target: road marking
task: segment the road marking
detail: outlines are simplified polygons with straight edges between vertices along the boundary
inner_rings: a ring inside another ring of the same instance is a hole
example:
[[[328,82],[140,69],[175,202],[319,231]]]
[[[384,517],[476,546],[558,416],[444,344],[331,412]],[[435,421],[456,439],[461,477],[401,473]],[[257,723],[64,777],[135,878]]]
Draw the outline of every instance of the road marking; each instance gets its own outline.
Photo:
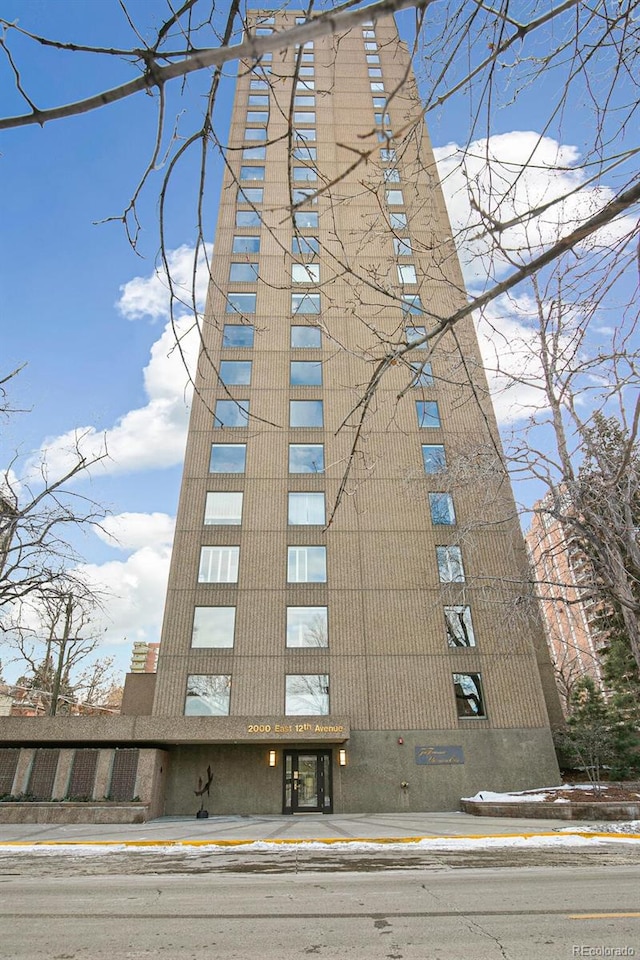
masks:
[[[568,919],[576,920],[591,919],[629,918],[640,918],[640,912],[617,912],[613,913],[601,913],[583,914],[569,915]]]

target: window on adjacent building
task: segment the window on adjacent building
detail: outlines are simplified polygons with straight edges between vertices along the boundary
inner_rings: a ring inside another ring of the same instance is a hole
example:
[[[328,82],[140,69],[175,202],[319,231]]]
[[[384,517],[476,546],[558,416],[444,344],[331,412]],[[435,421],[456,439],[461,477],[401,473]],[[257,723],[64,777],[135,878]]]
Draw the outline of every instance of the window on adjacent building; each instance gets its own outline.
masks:
[[[391,127],[391,122],[389,113],[374,113],[374,122],[379,126]]]
[[[266,125],[268,121],[269,115],[268,111],[248,111],[246,119],[248,123],[258,124],[262,125]]]
[[[320,314],[320,294],[308,293],[301,293],[299,294],[292,294],[292,305],[291,310],[292,314]]]
[[[404,294],[402,297],[402,310],[405,315],[412,314],[421,314],[424,312],[420,296],[417,294]]]
[[[313,229],[317,228],[319,224],[318,213],[314,211],[306,211],[300,210],[294,212],[294,220],[295,226],[299,229]]]
[[[290,344],[291,348],[321,348],[321,330],[316,327],[295,325],[291,327]]]
[[[380,157],[381,161],[387,163],[396,162],[397,158],[397,154],[395,148],[380,148]]]
[[[293,283],[313,283],[315,284],[320,282],[320,265],[317,263],[304,263],[302,264],[292,264],[291,273]]]
[[[325,503],[324,492],[289,492],[288,497],[288,525],[325,525]]]
[[[290,427],[323,427],[323,404],[322,400],[290,400]]]
[[[446,469],[446,462],[444,446],[439,444],[430,444],[426,445],[422,445],[422,453],[425,473],[430,475],[438,473]]]
[[[368,51],[376,51],[378,48],[377,43],[373,41],[369,41],[364,43],[364,49]]]
[[[308,606],[304,607],[287,607],[287,624],[286,647],[291,648],[328,648],[328,612],[325,606]]]
[[[457,546],[437,546],[436,550],[439,579],[441,583],[461,582],[465,581],[464,570],[462,560],[461,549]]]
[[[250,79],[250,90],[267,90],[269,89],[267,81],[260,79]]]
[[[319,238],[315,237],[298,235],[292,238],[292,253],[295,255],[310,255],[319,253]]]
[[[294,94],[294,108],[309,108],[307,107],[315,108],[315,95]]]
[[[314,76],[314,67],[312,66],[301,65],[298,70],[298,73],[300,77],[310,76]]]
[[[418,361],[409,362],[414,374],[412,381],[412,386],[417,387],[424,387],[433,386],[433,376],[431,364],[427,362],[422,363]]]
[[[437,401],[416,401],[416,410],[418,422],[418,426],[423,429],[439,428],[441,424],[438,405]]]
[[[229,712],[231,681],[231,675],[190,675],[187,679],[187,688],[185,706],[185,716],[227,716]]]
[[[296,92],[315,91],[315,84],[314,80],[302,79],[298,79],[296,83]]]
[[[401,190],[386,190],[386,203],[389,205],[403,205],[404,203],[403,195]]]
[[[305,182],[316,181],[318,178],[317,171],[311,167],[293,167],[293,179],[297,182]]]
[[[449,493],[443,492],[430,492],[428,496],[432,523],[438,525],[452,525],[456,523],[455,513],[453,499]]]
[[[426,328],[423,326],[416,326],[412,325],[405,328],[405,337],[407,344],[412,344],[423,338],[426,334]],[[426,341],[423,343],[418,345],[415,349],[427,349],[428,345]]]
[[[393,240],[395,256],[411,256],[413,252],[412,250],[411,241],[407,238],[402,239],[394,237]]]
[[[389,216],[390,225],[393,230],[398,230],[402,231],[407,229],[408,223],[406,214],[402,213],[390,213]]]
[[[382,70],[378,67],[371,67],[371,65],[368,69],[368,74],[369,78],[382,78]]]
[[[467,605],[444,606],[444,612],[447,642],[449,647],[456,648],[475,647],[476,643],[470,607]]]
[[[268,139],[265,127],[257,127],[255,128],[245,128],[244,135],[244,141],[260,141]]]
[[[251,203],[254,204],[261,204],[263,200],[263,188],[251,188],[245,187],[238,191],[237,200],[239,204]]]
[[[375,38],[375,31],[371,30],[363,30],[362,32],[363,38]]]
[[[265,178],[265,166],[250,165],[246,165],[240,167],[240,180],[247,181],[263,181]]]
[[[306,142],[313,142],[317,140],[316,130],[310,128],[308,129],[298,129],[294,130],[294,140],[299,141]]]
[[[372,93],[384,92],[384,83],[381,81],[370,81],[370,88]],[[380,70],[373,75],[381,75]],[[370,69],[369,73],[370,77],[372,75],[372,71]]]
[[[231,263],[230,268],[229,280],[233,283],[240,282],[256,282],[258,278],[258,263],[249,263],[244,262],[240,263]]]
[[[238,579],[239,551],[239,546],[207,546],[201,548],[198,583],[236,583]]]
[[[252,348],[254,341],[254,328],[252,325],[232,324],[224,324],[222,346],[227,347]]]
[[[244,148],[242,152],[242,160],[266,160],[266,146],[261,146],[259,147],[254,147]]]
[[[308,201],[311,204],[317,204],[317,196],[315,196],[316,190],[315,189],[293,189],[292,194],[293,204],[301,204]]]
[[[289,444],[289,473],[324,473],[324,448],[322,444]]]
[[[329,714],[329,675],[287,675],[285,691],[285,715],[290,716],[324,716]]]
[[[314,60],[314,52],[302,52],[301,63],[312,63]]]
[[[206,497],[204,521],[205,525],[240,525],[242,516],[243,492],[216,491],[207,493]]]
[[[326,546],[294,546],[288,548],[288,568],[287,579],[289,583],[310,582],[326,582],[327,578],[326,567]]]
[[[218,428],[241,427],[246,427],[248,423],[249,407],[249,399],[241,400],[217,400],[215,406],[214,427]]]
[[[256,293],[241,293],[235,292],[227,294],[227,298],[226,313],[232,313],[234,312],[246,315],[255,313],[256,307]]]
[[[482,689],[481,677],[480,673],[453,673],[453,680],[457,712],[459,719],[472,718],[485,718],[486,714]]]
[[[315,124],[316,120],[316,116],[315,112],[306,112],[294,112],[293,118],[294,124]]]
[[[380,57],[376,54],[366,54],[366,60],[367,64],[372,64],[370,65],[376,64],[376,65],[380,63]]]
[[[261,240],[260,236],[234,236],[233,241],[232,252],[236,254],[245,253],[258,253],[260,250],[260,246]]]
[[[269,105],[269,95],[250,94],[248,98],[248,107],[264,108],[268,109]]]
[[[290,385],[295,386],[307,386],[322,385],[322,365],[316,361],[290,361]]]
[[[305,144],[299,145],[293,148],[292,157],[294,160],[311,161],[315,161],[317,158],[317,148],[308,146]]]
[[[272,34],[273,30],[267,27],[256,27],[255,32],[256,37],[264,36],[268,36]]]
[[[194,615],[191,647],[196,648],[233,648],[234,644],[235,620],[236,607],[197,606],[194,611]]]
[[[221,444],[217,443],[212,445],[209,472],[212,473],[232,473],[241,474],[245,472],[246,452],[246,444]]]
[[[257,227],[261,226],[261,218],[259,212],[252,210],[246,211],[238,210],[236,213],[236,227]]]
[[[223,360],[220,364],[220,378],[225,385],[247,385],[251,383],[252,361],[239,361]]]
[[[417,283],[417,279],[415,266],[412,264],[401,264],[397,266],[398,279],[401,284],[413,284]]]
[[[383,171],[383,178],[386,183],[400,183],[400,173],[398,169],[394,168],[390,168]]]

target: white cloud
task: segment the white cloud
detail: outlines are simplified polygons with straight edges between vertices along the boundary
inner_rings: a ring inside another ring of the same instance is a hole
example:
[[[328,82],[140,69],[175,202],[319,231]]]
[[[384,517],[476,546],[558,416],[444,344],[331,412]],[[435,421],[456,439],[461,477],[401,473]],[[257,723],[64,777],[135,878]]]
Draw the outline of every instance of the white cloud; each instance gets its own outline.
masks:
[[[125,512],[120,514],[106,517],[99,526],[94,527],[97,536],[109,545],[124,550],[136,550],[144,546],[166,546],[172,543],[175,522],[174,518],[165,513],[155,512],[150,514],[144,513]]]
[[[484,283],[488,275],[499,277],[511,269],[506,256],[496,251],[492,234],[486,228],[490,220],[484,220],[478,210],[482,210],[493,222],[505,224],[520,216],[525,220],[499,233],[501,245],[516,259],[525,259],[569,232],[601,209],[615,194],[607,187],[585,185],[585,172],[580,166],[581,158],[578,149],[532,131],[514,131],[475,141],[465,148],[453,143],[434,150],[465,278],[470,285]],[[599,231],[591,243],[610,244],[629,233],[632,225],[630,218],[623,218]],[[527,218],[526,213],[573,191],[572,195],[554,205],[534,218]]]
[[[195,291],[196,309],[201,310],[206,298],[209,275],[207,259],[211,257],[212,245],[199,250],[196,263],[195,258],[195,249],[187,245],[183,245],[167,253],[167,262],[170,284],[165,267],[161,264],[150,276],[134,278],[120,287],[121,295],[116,305],[119,311],[127,318],[132,320],[147,317],[153,320],[165,320],[169,318],[170,304],[170,288],[179,301],[175,306],[179,314],[187,310],[193,312],[193,296]]]

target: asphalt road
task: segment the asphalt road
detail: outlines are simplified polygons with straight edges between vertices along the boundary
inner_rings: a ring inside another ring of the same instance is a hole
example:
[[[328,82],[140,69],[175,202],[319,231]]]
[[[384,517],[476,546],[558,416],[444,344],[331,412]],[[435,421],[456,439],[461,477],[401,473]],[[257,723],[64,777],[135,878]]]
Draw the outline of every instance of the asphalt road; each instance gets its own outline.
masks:
[[[299,960],[314,956],[336,960],[555,960],[579,956],[640,956],[640,866],[627,847],[614,845],[598,850],[565,851],[568,862],[555,858],[542,865],[507,865],[485,860],[477,867],[441,854],[437,860],[400,864],[379,852],[376,862],[356,856],[331,863],[290,850],[275,863],[278,853],[254,862],[229,853],[213,860],[199,852],[170,854],[150,850],[69,857],[61,853],[5,856],[0,864],[0,957],[15,960],[193,960],[214,957],[223,960]],[[515,850],[509,856],[521,859],[523,851]],[[604,947],[627,953],[603,953]]]

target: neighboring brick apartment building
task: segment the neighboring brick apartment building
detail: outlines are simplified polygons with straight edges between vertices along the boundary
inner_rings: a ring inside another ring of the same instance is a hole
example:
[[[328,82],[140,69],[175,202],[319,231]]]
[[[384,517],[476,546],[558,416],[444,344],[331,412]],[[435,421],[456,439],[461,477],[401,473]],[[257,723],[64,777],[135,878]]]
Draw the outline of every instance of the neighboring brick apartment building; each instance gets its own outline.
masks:
[[[534,505],[534,517],[525,538],[541,604],[545,632],[563,708],[567,710],[567,700],[574,685],[583,676],[590,676],[603,692],[604,688],[600,652],[607,639],[599,624],[603,604],[593,596],[593,571],[590,561],[565,524],[550,513],[553,500],[550,494]]]
[[[472,322],[467,317],[428,354],[422,343],[389,369],[370,403],[355,456],[351,456],[363,387],[384,355],[422,337],[467,300],[406,45],[399,41],[392,17],[294,48],[239,67],[215,242],[215,254],[190,426],[157,676],[135,676],[135,685],[156,681],[152,713],[113,721],[111,740],[129,748],[144,745],[157,808],[174,815],[194,812],[194,786],[210,764],[215,773],[209,809],[218,813],[340,812],[454,809],[460,797],[485,789],[530,788],[558,778],[547,709],[557,710],[557,697],[544,637],[529,620],[513,615],[527,562],[507,477],[501,466],[489,477],[452,489],[447,466],[500,444]],[[259,36],[294,25],[295,11],[250,14]],[[126,713],[145,699],[125,693]],[[352,170],[358,151],[371,155]],[[340,508],[326,526],[341,490]]]

